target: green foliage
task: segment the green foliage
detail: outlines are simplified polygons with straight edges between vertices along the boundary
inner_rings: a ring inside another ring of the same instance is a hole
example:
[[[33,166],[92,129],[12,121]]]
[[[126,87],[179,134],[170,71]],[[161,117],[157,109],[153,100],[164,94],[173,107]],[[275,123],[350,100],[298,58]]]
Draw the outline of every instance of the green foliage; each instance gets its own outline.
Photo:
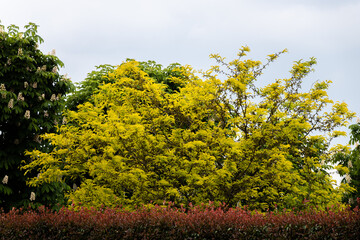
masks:
[[[77,87],[74,93],[68,96],[67,99],[66,104],[66,108],[70,110],[77,110],[77,106],[86,102],[92,102],[91,98],[93,94],[97,92],[99,87],[102,83],[108,83],[106,77],[108,73],[112,72],[115,68],[115,66],[113,66],[105,64],[106,65],[101,65],[96,67],[97,70],[93,71],[90,73],[88,73],[87,78],[83,81],[79,83],[76,83]]]
[[[349,147],[345,147],[334,156],[334,159],[340,163],[342,167],[337,169],[340,176],[344,177],[343,178],[342,182],[350,185],[354,189],[343,197],[344,202],[354,205],[356,202],[357,198],[360,198],[360,145],[359,147],[360,139],[360,122],[356,123],[358,124],[353,124],[348,127],[351,131],[350,136],[350,142],[348,143],[355,145],[354,149],[351,150]]]
[[[351,144],[355,144],[360,142],[360,122],[359,122],[356,124],[350,125],[349,128],[351,130],[350,143]],[[360,149],[359,145],[357,145],[356,148],[357,151],[359,151]]]
[[[29,158],[24,156],[23,151],[37,149],[48,153],[51,149],[47,142],[41,141],[39,135],[56,130],[55,125],[62,122],[61,112],[64,106],[64,96],[72,87],[71,81],[58,74],[58,69],[64,65],[54,54],[44,54],[37,48],[43,41],[41,37],[37,35],[37,25],[30,23],[25,26],[25,32],[20,32],[19,27],[12,25],[5,30],[4,26],[0,25],[0,177],[2,181],[0,185],[0,205],[6,209],[30,204],[31,191],[35,193],[37,203],[54,204],[61,201],[59,195],[63,190],[61,184],[55,183],[48,184],[36,189],[27,187],[24,172],[19,169],[22,160],[28,163]],[[28,176],[36,176],[36,170]]]
[[[158,83],[134,61],[129,61],[110,71],[106,77],[107,83],[101,84],[92,101],[79,105],[77,111],[69,111],[65,114],[69,124],[60,126],[59,133],[46,134],[42,136],[56,147],[52,152],[34,151],[28,152],[33,161],[23,168],[29,171],[38,168],[39,176],[30,180],[30,186],[36,186],[56,182],[79,186],[68,193],[69,199],[75,204],[81,202],[82,206],[111,206],[119,204],[130,206],[151,203],[160,204],[164,201],[172,201],[176,204],[197,204],[210,201],[223,202],[231,206],[247,205],[252,209],[301,208],[305,203],[323,208],[340,202],[343,193],[352,189],[345,183],[334,190],[332,180],[326,170],[331,169],[330,156],[339,149],[329,149],[330,140],[345,133],[335,130],[347,124],[347,120],[355,115],[347,109],[346,103],[334,103],[328,97],[326,91],[331,81],[316,82],[308,92],[301,92],[301,83],[317,62],[313,59],[295,62],[288,79],[279,79],[261,88],[255,84],[263,70],[283,52],[270,55],[266,64],[248,59],[244,59],[249,47],[243,47],[238,54],[239,58],[228,63],[218,55],[211,56],[220,64],[203,73],[201,78],[188,66],[176,69],[181,77],[172,76],[172,81],[182,86],[175,91],[169,91],[168,85]],[[226,80],[220,80],[219,75],[224,75]]]
[[[68,96],[66,106],[67,104],[67,109],[75,111],[77,110],[77,106],[86,102],[93,102],[92,96],[98,92],[100,85],[109,83],[113,83],[113,79],[107,77],[108,74],[114,72],[116,66],[106,64],[104,65],[96,66],[96,70],[88,74],[86,79],[78,84],[77,85],[77,89],[72,95]],[[168,67],[164,68],[159,64],[154,61],[148,61],[146,62],[139,62],[139,68],[148,74],[148,77],[152,78],[155,82],[164,84],[166,86],[165,91],[169,93],[172,93],[177,91],[186,84],[185,80],[186,76],[182,75],[182,70],[184,67],[177,63],[170,64]],[[126,62],[135,61],[132,59],[127,59]]]
[[[154,61],[149,61],[145,62],[139,62],[139,68],[143,71],[147,73],[149,77],[153,79],[155,82],[160,83],[165,85],[165,91],[169,93],[179,92],[180,88],[186,86],[186,75],[183,74],[183,70],[187,67],[182,66],[177,63],[173,63],[166,67],[167,68],[162,68],[162,65],[158,64]],[[135,61],[131,59],[127,59],[127,61]]]

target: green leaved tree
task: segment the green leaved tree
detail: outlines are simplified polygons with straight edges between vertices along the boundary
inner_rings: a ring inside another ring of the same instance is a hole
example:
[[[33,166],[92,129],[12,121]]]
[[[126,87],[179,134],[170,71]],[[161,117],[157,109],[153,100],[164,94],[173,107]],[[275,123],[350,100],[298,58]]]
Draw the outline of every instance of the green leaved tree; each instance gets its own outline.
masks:
[[[197,204],[210,201],[224,202],[230,206],[247,205],[253,209],[264,209],[303,207],[305,202],[323,208],[340,202],[344,192],[351,190],[347,183],[333,189],[331,176],[327,172],[331,167],[331,156],[337,149],[330,149],[330,141],[335,137],[346,134],[335,129],[346,124],[355,115],[348,110],[345,103],[334,103],[328,97],[326,91],[331,81],[316,82],[309,91],[301,92],[302,82],[312,69],[316,59],[296,62],[290,72],[290,78],[276,80],[263,87],[257,86],[257,81],[267,65],[278,57],[282,52],[268,56],[268,62],[263,65],[260,61],[244,59],[249,49],[243,46],[235,60],[227,62],[220,55],[211,55],[219,64],[200,75],[187,66],[177,70],[182,77],[171,78],[182,86],[175,91],[168,91],[168,85],[159,83],[142,70],[138,61],[129,61],[107,73],[107,83],[100,86],[90,101],[79,105],[77,111],[66,111],[67,124],[61,126],[58,132],[41,136],[57,147],[49,153],[36,150],[28,152],[33,161],[23,168],[29,171],[38,170],[40,175],[31,179],[29,185],[36,186],[57,182],[65,183],[75,188],[67,193],[71,203],[84,206],[111,206],[122,205],[131,206],[153,202],[160,204],[164,201],[172,201],[176,204]]]
[[[113,65],[105,64],[104,65],[96,66],[96,70],[88,73],[87,78],[79,83],[75,92],[71,95],[67,97],[66,108],[70,110],[77,110],[77,106],[86,102],[93,102],[92,96],[98,92],[101,85],[109,83],[113,83],[113,79],[107,77],[109,73],[113,73],[117,67]],[[150,78],[152,78],[155,82],[164,84],[166,86],[165,91],[169,93],[172,93],[177,91],[186,84],[186,81],[183,81],[186,76],[182,75],[182,66],[177,63],[173,63],[163,69],[162,65],[158,64],[154,61],[140,62],[138,68],[147,73]],[[132,59],[127,59],[126,62],[135,61]]]
[[[350,139],[349,143],[356,146],[352,149],[348,146],[344,146],[341,151],[338,151],[334,156],[334,162],[338,162],[339,164],[337,168],[339,175],[343,177],[342,182],[350,185],[353,189],[353,191],[349,192],[344,196],[343,201],[346,203],[353,205],[353,206],[357,204],[357,199],[360,198],[360,144],[359,146],[360,140],[360,122],[349,126],[350,132]]]
[[[35,196],[37,202],[44,204],[54,204],[61,201],[63,184],[59,183],[44,184],[39,188],[28,187],[25,183],[27,179],[24,175],[24,171],[20,170],[22,162],[29,163],[29,157],[24,155],[25,150],[31,150],[36,149],[45,152],[50,152],[52,148],[47,141],[42,141],[40,135],[49,132],[56,132],[56,125],[62,124],[62,112],[64,105],[64,97],[71,90],[73,86],[70,80],[59,74],[58,69],[64,65],[55,55],[54,51],[48,54],[42,53],[38,48],[43,41],[41,37],[37,35],[37,25],[30,23],[25,28],[25,32],[20,32],[17,26],[11,25],[6,29],[0,24],[0,179],[0,206],[7,210],[13,207],[26,206],[33,202]],[[27,176],[33,177],[37,175],[36,170]]]

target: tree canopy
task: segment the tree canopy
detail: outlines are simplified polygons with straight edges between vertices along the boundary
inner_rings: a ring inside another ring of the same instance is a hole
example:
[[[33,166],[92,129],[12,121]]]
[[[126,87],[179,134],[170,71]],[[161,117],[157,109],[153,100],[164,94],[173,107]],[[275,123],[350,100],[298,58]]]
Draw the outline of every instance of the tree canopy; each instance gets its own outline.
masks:
[[[63,191],[62,184],[56,183],[48,184],[36,189],[27,187],[24,172],[19,169],[22,161],[28,164],[29,158],[24,155],[24,151],[35,149],[47,152],[51,151],[51,146],[38,137],[46,132],[55,132],[57,124],[63,123],[61,113],[64,106],[64,96],[74,87],[69,79],[57,72],[64,65],[55,55],[55,50],[48,54],[42,53],[38,48],[43,41],[41,37],[37,35],[37,25],[30,23],[26,27],[24,32],[19,32],[19,27],[12,25],[6,29],[0,24],[0,151],[0,204],[4,208],[27,206],[36,195],[37,202],[45,204],[54,204],[61,201],[56,192]],[[37,175],[36,170],[27,176],[32,177]]]
[[[67,97],[66,105],[67,109],[76,111],[78,106],[86,102],[93,102],[93,95],[98,92],[99,88],[102,84],[113,83],[114,79],[108,78],[107,75],[115,70],[117,66],[106,64],[95,67],[96,69],[88,74],[86,79],[77,84],[77,88],[74,93]],[[139,63],[138,67],[143,71],[146,72],[148,76],[158,83],[161,83],[165,85],[165,92],[172,93],[178,91],[187,82],[183,79],[187,77],[181,74],[184,67],[177,63],[173,63],[163,69],[162,65],[158,64],[154,61],[144,61]],[[127,59],[126,62],[133,61],[135,59]]]
[[[171,80],[181,84],[175,91],[168,91],[168,85],[156,81],[141,69],[141,64],[135,61],[127,61],[106,75],[107,82],[99,86],[91,101],[86,101],[78,106],[76,111],[65,112],[67,124],[59,126],[59,132],[46,134],[41,137],[56,147],[50,152],[34,150],[27,153],[33,160],[23,168],[29,171],[37,170],[39,174],[28,183],[33,187],[56,182],[64,183],[74,188],[66,194],[71,204],[86,206],[112,206],[121,205],[130,206],[167,201],[172,201],[176,204],[196,204],[209,201],[223,202],[231,206],[247,205],[253,209],[272,209],[277,206],[287,208],[300,207],[307,203],[322,208],[340,202],[344,192],[352,190],[346,182],[337,188],[332,187],[333,180],[326,170],[331,169],[332,156],[340,147],[330,148],[330,143],[333,138],[346,134],[336,129],[347,124],[347,120],[354,116],[345,103],[334,102],[328,98],[326,91],[331,81],[316,81],[309,91],[301,91],[302,82],[311,71],[316,63],[315,59],[295,62],[287,79],[278,79],[263,87],[259,87],[258,79],[266,67],[285,51],[269,55],[266,63],[245,58],[249,48],[243,46],[235,60],[228,62],[218,54],[210,56],[219,64],[198,75],[189,65],[179,69],[182,77],[173,76]]]

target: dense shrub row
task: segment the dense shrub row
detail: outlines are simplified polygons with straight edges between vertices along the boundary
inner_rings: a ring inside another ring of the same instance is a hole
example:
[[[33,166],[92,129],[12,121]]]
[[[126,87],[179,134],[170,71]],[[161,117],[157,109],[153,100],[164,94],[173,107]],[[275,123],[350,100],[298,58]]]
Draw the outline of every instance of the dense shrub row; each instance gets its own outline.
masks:
[[[127,211],[123,209],[105,209],[101,210],[89,209],[82,209],[78,211],[62,209],[58,212],[52,212],[44,208],[35,211],[31,210],[13,210],[7,213],[0,213],[0,233],[1,239],[78,239],[205,239],[359,239],[360,233],[360,211],[358,207],[354,209],[318,211],[312,210],[297,212],[276,212],[260,213],[238,208],[234,209],[218,208],[210,206],[204,207],[194,207],[188,210],[181,208],[155,206],[149,209],[144,207],[133,211]]]

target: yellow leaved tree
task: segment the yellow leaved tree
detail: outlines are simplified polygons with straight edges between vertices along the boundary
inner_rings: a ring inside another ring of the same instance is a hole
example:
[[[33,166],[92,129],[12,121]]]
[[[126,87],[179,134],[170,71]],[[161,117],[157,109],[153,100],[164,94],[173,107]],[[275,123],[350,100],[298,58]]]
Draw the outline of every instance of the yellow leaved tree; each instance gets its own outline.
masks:
[[[165,201],[172,201],[176,204],[196,204],[209,201],[223,202],[231,206],[248,205],[251,209],[302,208],[305,203],[323,208],[340,202],[343,193],[352,190],[346,183],[334,189],[329,173],[331,157],[338,148],[330,149],[330,140],[345,133],[335,130],[345,124],[355,115],[348,110],[345,103],[334,103],[328,97],[326,91],[331,81],[315,82],[308,92],[301,92],[302,81],[312,69],[316,59],[296,62],[290,72],[290,78],[276,80],[264,87],[259,87],[256,82],[266,66],[285,51],[268,56],[268,62],[264,65],[260,62],[244,58],[249,49],[244,47],[239,51],[238,58],[228,63],[218,55],[211,55],[219,64],[199,76],[189,66],[181,68],[183,78],[172,80],[185,82],[179,90],[171,93],[165,91],[166,86],[156,82],[140,69],[136,61],[128,61],[109,73],[109,83],[101,86],[99,91],[93,96],[93,101],[79,105],[77,111],[69,111],[65,113],[68,123],[61,126],[58,133],[42,135],[56,147],[48,154],[37,150],[28,153],[34,161],[23,167],[28,171],[36,169],[40,174],[28,183],[33,186],[40,186],[45,183],[60,181],[74,187],[72,191],[66,193],[71,204],[86,206],[132,206],[151,203],[161,204]]]

